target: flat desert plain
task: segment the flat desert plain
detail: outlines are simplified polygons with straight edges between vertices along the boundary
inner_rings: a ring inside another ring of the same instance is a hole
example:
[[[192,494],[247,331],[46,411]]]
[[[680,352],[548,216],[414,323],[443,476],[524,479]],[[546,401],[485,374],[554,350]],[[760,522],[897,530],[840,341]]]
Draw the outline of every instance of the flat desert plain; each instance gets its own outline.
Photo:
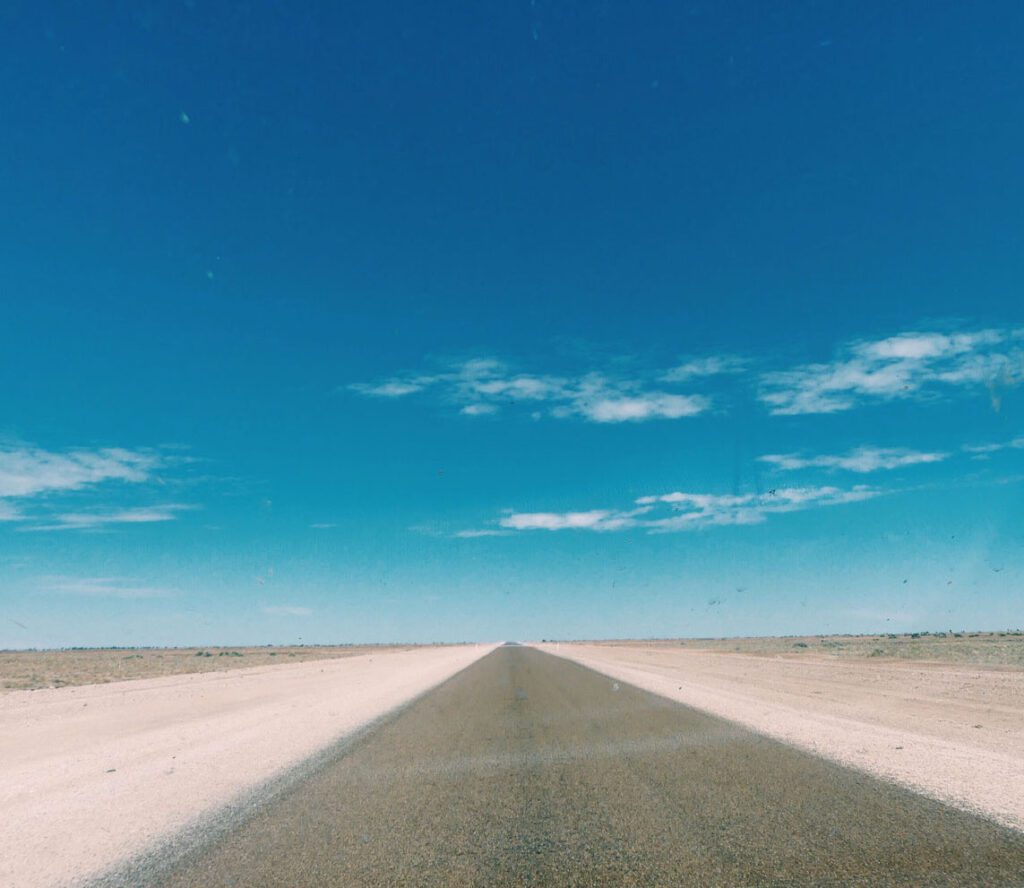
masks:
[[[1019,632],[820,637],[540,643],[538,647],[644,689],[719,716],[818,755],[902,785],[939,800],[982,815],[1019,830],[1024,828],[1024,636]]]

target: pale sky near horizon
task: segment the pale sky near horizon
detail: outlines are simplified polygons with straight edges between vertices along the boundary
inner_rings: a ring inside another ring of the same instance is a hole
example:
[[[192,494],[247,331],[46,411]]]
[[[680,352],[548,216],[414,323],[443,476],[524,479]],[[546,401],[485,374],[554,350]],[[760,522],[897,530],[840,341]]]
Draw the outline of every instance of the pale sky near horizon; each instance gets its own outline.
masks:
[[[795,2],[770,11],[760,4],[488,2],[441,9],[418,4],[167,3],[13,3],[0,10],[0,97],[4,111],[0,171],[0,647],[457,640],[999,629],[1024,625],[1024,168],[1022,5]]]

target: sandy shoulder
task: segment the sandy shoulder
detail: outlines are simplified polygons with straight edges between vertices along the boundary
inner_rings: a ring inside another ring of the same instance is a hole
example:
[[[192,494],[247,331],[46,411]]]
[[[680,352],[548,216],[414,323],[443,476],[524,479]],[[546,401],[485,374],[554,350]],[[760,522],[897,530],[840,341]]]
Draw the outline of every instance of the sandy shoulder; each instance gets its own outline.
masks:
[[[562,643],[536,646],[619,679],[728,719],[833,760],[897,782],[941,801],[983,814],[1016,829],[1024,829],[1024,671],[922,663],[802,657],[798,659],[652,647]]]
[[[370,654],[340,659],[49,690],[11,692],[0,697],[0,808],[5,822],[0,834],[0,885],[30,886],[65,884],[101,871],[226,802],[439,683],[493,649],[493,645],[467,645]]]

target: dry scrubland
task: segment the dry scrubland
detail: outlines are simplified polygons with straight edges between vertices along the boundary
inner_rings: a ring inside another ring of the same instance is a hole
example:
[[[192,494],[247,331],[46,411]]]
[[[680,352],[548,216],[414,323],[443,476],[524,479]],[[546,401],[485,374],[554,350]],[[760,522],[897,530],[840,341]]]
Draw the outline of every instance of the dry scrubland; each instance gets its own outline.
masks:
[[[594,641],[589,643],[613,646],[642,646],[650,648],[685,648],[689,650],[794,657],[822,656],[841,658],[869,658],[923,661],[982,666],[1004,666],[1024,668],[1024,630],[1009,630],[998,632],[919,632],[900,634],[760,637]]]
[[[251,647],[219,648],[136,648],[0,651],[0,691],[66,687],[183,674],[213,672],[278,664],[342,658],[367,654],[409,650],[414,646],[349,645],[339,646]]]

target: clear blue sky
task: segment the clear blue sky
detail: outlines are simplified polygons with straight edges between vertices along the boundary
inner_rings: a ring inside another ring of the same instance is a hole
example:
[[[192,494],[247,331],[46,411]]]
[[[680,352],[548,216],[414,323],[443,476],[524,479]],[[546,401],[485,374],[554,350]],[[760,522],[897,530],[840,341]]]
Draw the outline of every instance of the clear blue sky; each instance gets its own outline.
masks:
[[[567,3],[563,2],[393,3],[168,2],[7,2],[0,13],[0,589],[0,646],[308,642],[880,631],[1019,626],[1024,612],[1024,163],[1020,3]]]

